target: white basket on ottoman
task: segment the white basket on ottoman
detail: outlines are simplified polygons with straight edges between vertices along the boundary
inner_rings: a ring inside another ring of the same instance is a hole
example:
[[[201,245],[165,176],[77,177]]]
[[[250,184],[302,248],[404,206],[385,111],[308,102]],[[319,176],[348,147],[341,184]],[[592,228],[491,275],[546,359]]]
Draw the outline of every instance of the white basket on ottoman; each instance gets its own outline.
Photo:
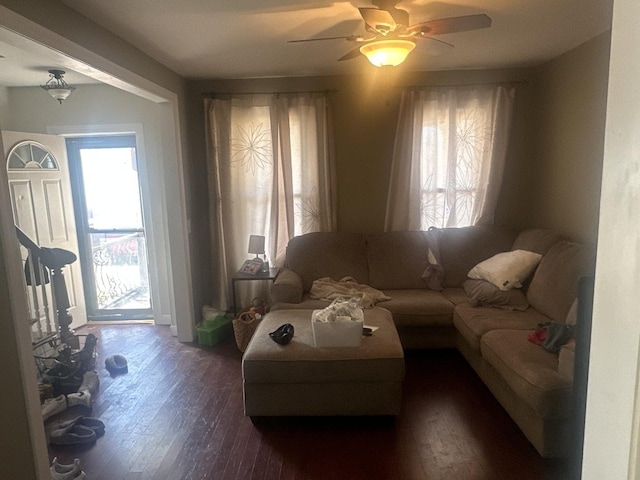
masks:
[[[312,310],[280,310],[269,313],[259,325],[244,354],[242,362],[244,405],[245,415],[253,417],[270,416],[372,415],[398,415],[401,406],[402,382],[405,372],[403,350],[390,313],[382,307],[364,310],[364,325],[379,327],[371,336],[364,337],[359,347],[315,348],[311,322]],[[288,345],[279,345],[269,337],[269,333],[288,322],[294,326],[294,337]]]

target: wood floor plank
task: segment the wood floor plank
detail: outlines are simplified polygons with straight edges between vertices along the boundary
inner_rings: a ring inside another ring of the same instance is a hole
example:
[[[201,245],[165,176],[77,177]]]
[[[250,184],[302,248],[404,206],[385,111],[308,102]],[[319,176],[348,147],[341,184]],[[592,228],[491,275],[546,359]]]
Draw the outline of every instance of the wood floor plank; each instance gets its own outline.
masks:
[[[257,429],[243,413],[242,398],[241,355],[231,339],[213,347],[179,343],[166,327],[147,325],[107,325],[84,326],[78,333],[93,333],[98,337],[97,362],[101,390],[95,395],[91,415],[101,418],[106,423],[106,434],[92,445],[77,448],[50,446],[50,460],[55,456],[64,464],[78,457],[90,480],[214,480],[229,479],[282,480],[335,479],[434,480],[569,479],[567,462],[542,459],[460,355],[454,350],[407,352],[402,412],[393,422],[367,418],[274,418]],[[127,374],[111,376],[104,367],[105,358],[116,353],[126,356],[130,367]],[[47,427],[81,412],[78,407],[73,407],[47,421]]]

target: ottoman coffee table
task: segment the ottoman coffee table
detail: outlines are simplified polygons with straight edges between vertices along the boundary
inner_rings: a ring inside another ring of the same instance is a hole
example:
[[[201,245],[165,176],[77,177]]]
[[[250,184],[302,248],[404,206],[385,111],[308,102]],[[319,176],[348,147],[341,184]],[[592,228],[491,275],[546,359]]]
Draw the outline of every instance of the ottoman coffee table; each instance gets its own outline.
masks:
[[[404,353],[390,312],[382,308],[364,309],[364,325],[379,327],[371,336],[364,336],[360,347],[343,347],[315,348],[311,323],[312,310],[279,310],[268,313],[257,328],[244,354],[242,361],[244,408],[245,415],[252,417],[273,416],[380,415],[398,415],[401,406],[402,382],[405,374]],[[294,337],[288,345],[279,345],[269,337],[269,333],[288,322],[294,326]]]

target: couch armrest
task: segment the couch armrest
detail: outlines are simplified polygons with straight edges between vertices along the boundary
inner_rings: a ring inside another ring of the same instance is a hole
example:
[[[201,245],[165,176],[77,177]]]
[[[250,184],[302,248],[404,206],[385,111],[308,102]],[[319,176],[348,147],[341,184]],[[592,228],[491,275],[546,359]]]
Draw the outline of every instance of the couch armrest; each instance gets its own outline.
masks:
[[[558,373],[564,378],[571,381],[573,380],[574,373],[575,355],[575,341],[571,341],[566,344],[562,346],[559,352],[558,361]]]
[[[280,303],[298,303],[302,302],[303,290],[303,286],[302,277],[292,270],[286,269],[279,273],[272,286],[271,291],[271,301],[273,304]]]

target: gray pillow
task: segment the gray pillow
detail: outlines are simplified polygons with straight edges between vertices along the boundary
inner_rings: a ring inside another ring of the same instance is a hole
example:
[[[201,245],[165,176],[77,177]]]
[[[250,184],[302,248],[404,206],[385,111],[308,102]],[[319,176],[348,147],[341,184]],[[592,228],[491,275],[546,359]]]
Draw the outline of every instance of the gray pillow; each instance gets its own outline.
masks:
[[[484,280],[468,279],[463,282],[463,287],[470,300],[471,307],[494,307],[509,310],[525,311],[529,305],[523,292],[519,289],[513,289],[506,291],[501,290],[493,284]]]

